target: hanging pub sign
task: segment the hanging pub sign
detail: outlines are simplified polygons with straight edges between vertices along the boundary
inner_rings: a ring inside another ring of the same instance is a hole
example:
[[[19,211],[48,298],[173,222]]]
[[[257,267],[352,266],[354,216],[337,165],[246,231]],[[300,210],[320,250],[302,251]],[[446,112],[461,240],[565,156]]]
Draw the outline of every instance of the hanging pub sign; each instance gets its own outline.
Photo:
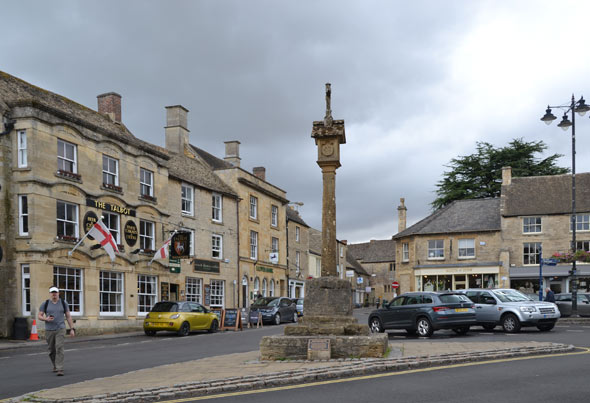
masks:
[[[170,249],[170,258],[185,258],[185,259],[190,257],[191,233],[182,231],[174,234],[171,240]]]
[[[97,215],[93,212],[92,211],[88,211],[85,215],[83,219],[83,225],[85,233],[87,233],[98,220],[98,219]],[[92,240],[94,239],[93,237],[89,235],[88,238]]]
[[[132,247],[136,244],[138,236],[138,232],[137,227],[134,221],[130,220],[129,220],[125,223],[124,230],[124,235],[126,242],[128,246]]]

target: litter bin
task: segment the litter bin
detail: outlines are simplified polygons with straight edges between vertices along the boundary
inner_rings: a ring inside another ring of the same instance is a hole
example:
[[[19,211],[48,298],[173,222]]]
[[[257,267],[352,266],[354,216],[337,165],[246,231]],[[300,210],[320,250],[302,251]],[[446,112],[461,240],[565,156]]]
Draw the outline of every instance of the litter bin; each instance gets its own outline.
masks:
[[[27,340],[29,335],[28,324],[27,318],[23,317],[15,317],[13,325],[13,339],[20,340]]]

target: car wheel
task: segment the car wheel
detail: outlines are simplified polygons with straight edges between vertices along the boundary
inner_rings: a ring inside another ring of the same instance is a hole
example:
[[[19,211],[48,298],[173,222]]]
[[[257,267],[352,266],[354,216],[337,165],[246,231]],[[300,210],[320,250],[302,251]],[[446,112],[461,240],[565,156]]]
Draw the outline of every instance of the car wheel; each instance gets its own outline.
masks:
[[[210,328],[208,330],[209,333],[213,333],[217,332],[218,328],[218,321],[214,319],[211,324]]]
[[[370,331],[373,333],[382,333],[385,331],[382,324],[380,319],[378,317],[374,317],[370,319],[369,324]]]
[[[542,325],[538,325],[537,328],[541,331],[549,331],[553,329],[555,325],[556,324],[546,324]]]
[[[146,336],[150,336],[151,337],[156,335],[156,331],[152,330],[144,330],[144,332]]]
[[[293,323],[298,323],[298,314],[295,312],[293,315]]]
[[[483,324],[482,326],[485,330],[490,331],[492,331],[496,326],[497,325],[491,324]]]
[[[187,322],[183,322],[178,332],[178,335],[182,337],[187,336],[190,334],[190,324]]]
[[[461,327],[452,329],[456,334],[461,335],[466,335],[470,328],[469,326],[463,326],[465,327]]]
[[[520,331],[521,325],[518,319],[514,314],[508,313],[502,319],[502,326],[505,332],[510,333],[516,333]]]
[[[274,317],[274,324],[276,325],[280,325],[281,323],[281,317],[279,313],[276,313]]]
[[[420,317],[417,321],[417,331],[420,337],[429,337],[433,334],[433,330],[430,320],[425,317]]]

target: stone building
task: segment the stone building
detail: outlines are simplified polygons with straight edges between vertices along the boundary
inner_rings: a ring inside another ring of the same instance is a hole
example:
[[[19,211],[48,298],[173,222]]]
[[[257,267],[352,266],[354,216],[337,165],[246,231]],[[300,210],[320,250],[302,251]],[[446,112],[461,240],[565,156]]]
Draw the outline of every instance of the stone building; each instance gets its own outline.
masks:
[[[287,226],[287,253],[288,275],[288,287],[289,291],[288,296],[292,298],[301,298],[305,296],[305,281],[309,275],[309,227],[301,217],[298,212],[289,206],[286,207]]]
[[[266,168],[256,166],[251,173],[240,167],[239,141],[229,141],[225,143],[226,154],[223,160],[193,146],[192,149],[198,157],[210,167],[222,180],[236,191],[240,199],[238,206],[239,236],[238,244],[239,256],[238,274],[239,280],[239,307],[245,308],[249,306],[255,295],[260,294],[264,296],[286,296],[288,292],[288,284],[286,210],[288,202],[285,191],[266,181]]]
[[[199,278],[193,269],[197,265],[187,260],[181,263],[181,270],[171,270],[167,262],[159,260],[150,261],[174,230],[194,230],[193,247],[197,256],[220,264],[220,272],[213,275],[222,281],[230,282],[237,270],[237,241],[230,241],[237,233],[237,194],[210,172],[176,153],[137,139],[122,122],[120,94],[109,93],[98,96],[98,112],[63,97],[39,88],[5,73],[0,73],[0,113],[2,117],[0,144],[0,189],[2,201],[0,220],[0,286],[3,290],[0,303],[0,336],[9,336],[15,316],[34,318],[41,303],[48,298],[48,288],[55,283],[62,291],[61,296],[70,304],[79,334],[119,331],[139,328],[145,314],[156,300],[195,298],[197,286],[186,277]],[[69,252],[101,216],[121,250],[113,262],[102,248],[94,248],[97,244],[87,237],[70,257]],[[218,225],[209,221],[213,194],[222,195],[227,220]],[[182,112],[181,106],[170,109],[166,134],[186,129],[186,125],[174,113]],[[225,249],[220,260],[211,254],[211,237],[213,233],[223,235]],[[232,306],[232,295],[210,292],[214,306]],[[182,210],[187,202],[183,187],[193,189],[194,217]],[[202,279],[203,288],[212,283],[206,275]],[[206,299],[207,289],[200,294]]]
[[[398,293],[421,290],[428,291],[464,289],[470,287],[509,287],[508,256],[502,253],[503,247],[502,242],[499,198],[456,201],[437,211],[415,224],[393,236],[396,246],[396,276],[400,285]]]
[[[397,291],[392,287],[392,283],[397,280],[396,273],[396,262],[395,258],[396,248],[396,240],[372,240],[369,242],[348,245],[349,252],[361,265],[370,276],[369,285],[371,289],[367,296],[370,304],[374,303],[376,299],[383,300],[391,300]]]
[[[362,306],[368,299],[367,287],[369,287],[369,282],[370,276],[360,263],[359,263],[348,250],[346,253],[346,264],[345,268],[346,272],[346,278],[351,284],[353,302],[354,306]]]
[[[572,235],[571,217],[572,207],[571,200],[572,190],[571,175],[562,175],[513,178],[509,167],[503,169],[501,204],[503,249],[509,263],[510,280],[511,287],[531,293],[539,293],[539,265],[541,256],[546,259],[557,253],[564,253],[570,250]],[[576,177],[576,241],[578,250],[590,251],[590,173],[578,173]],[[552,266],[544,265],[542,272],[544,286],[550,285],[554,292],[571,292],[569,272],[572,267],[571,263]],[[580,292],[590,292],[590,263],[577,262],[577,268]]]
[[[309,240],[308,255],[309,259],[308,268],[309,271],[307,279],[321,277],[321,262],[322,240],[321,231],[309,227]]]

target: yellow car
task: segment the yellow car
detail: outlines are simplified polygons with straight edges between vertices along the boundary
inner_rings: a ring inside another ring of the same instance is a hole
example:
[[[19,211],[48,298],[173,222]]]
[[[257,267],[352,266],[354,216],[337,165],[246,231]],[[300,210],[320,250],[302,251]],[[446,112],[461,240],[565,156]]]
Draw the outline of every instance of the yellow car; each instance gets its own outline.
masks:
[[[187,336],[192,330],[206,330],[212,333],[217,331],[219,327],[219,323],[217,315],[211,312],[200,304],[195,302],[175,302],[163,301],[155,304],[145,318],[143,324],[145,334],[149,336],[154,336],[157,331],[170,331],[177,332],[179,336]]]

